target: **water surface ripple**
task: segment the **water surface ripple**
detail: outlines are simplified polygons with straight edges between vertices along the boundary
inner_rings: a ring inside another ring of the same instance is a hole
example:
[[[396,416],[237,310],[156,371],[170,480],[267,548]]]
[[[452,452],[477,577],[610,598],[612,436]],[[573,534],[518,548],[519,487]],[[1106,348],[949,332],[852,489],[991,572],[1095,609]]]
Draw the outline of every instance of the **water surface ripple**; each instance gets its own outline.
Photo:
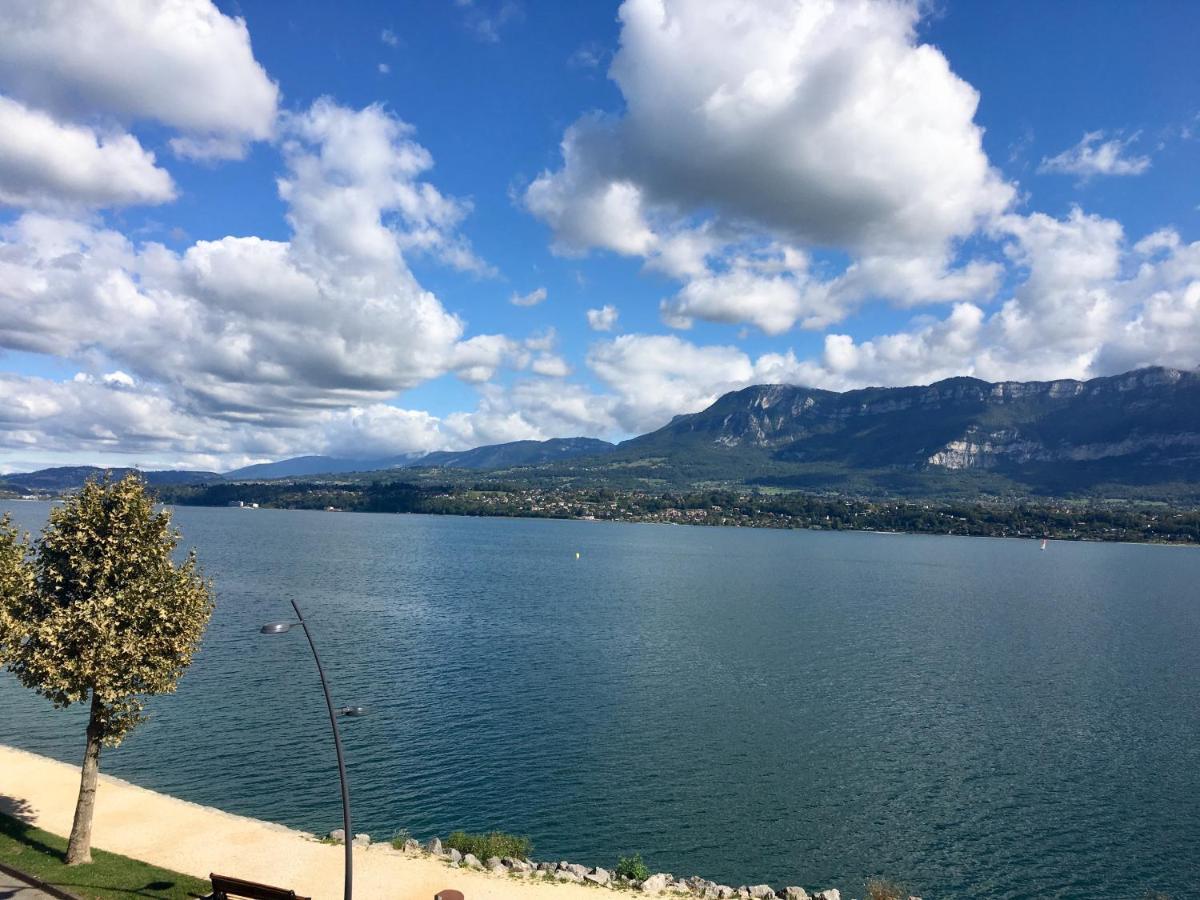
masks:
[[[1019,898],[1139,897],[1150,888],[1194,898],[1200,846],[1200,552],[1180,548],[1059,543],[1040,553],[1035,542],[541,521],[179,508],[175,518],[216,584],[219,601],[205,644],[176,695],[152,703],[153,719],[104,760],[105,771],[190,800],[319,832],[340,825],[338,785],[319,685],[301,635],[259,636],[260,623],[287,617],[294,596],[311,620],[339,702],[366,705],[371,716],[344,723],[357,827],[381,840],[403,826],[421,838],[458,828],[499,828],[532,836],[539,856],[612,866],[617,855],[640,850],[653,868],[725,881],[836,886],[859,896],[866,876],[895,877],[925,897]],[[81,754],[83,723],[77,711],[57,711],[0,675],[0,741],[71,761]],[[41,527],[45,504],[11,504],[22,525]]]

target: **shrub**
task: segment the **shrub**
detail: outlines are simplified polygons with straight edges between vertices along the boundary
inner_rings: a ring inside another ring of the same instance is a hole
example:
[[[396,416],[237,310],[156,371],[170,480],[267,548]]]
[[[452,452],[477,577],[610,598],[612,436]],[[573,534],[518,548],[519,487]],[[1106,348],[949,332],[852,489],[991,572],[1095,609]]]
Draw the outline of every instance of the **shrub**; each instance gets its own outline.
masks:
[[[650,877],[649,869],[643,860],[640,853],[635,853],[633,856],[619,858],[616,868],[617,876],[636,881],[643,881]]]
[[[452,832],[444,843],[445,847],[455,849],[464,854],[471,853],[483,862],[490,857],[507,857],[523,859],[529,858],[533,850],[533,845],[529,837],[520,837],[498,831],[492,831],[485,834],[471,834],[461,831]]]
[[[908,895],[904,888],[894,882],[880,878],[870,878],[866,886],[866,895],[869,900],[904,900]]]
[[[408,829],[399,829],[392,837],[390,843],[393,849],[402,850],[406,842],[411,839],[411,835]]]

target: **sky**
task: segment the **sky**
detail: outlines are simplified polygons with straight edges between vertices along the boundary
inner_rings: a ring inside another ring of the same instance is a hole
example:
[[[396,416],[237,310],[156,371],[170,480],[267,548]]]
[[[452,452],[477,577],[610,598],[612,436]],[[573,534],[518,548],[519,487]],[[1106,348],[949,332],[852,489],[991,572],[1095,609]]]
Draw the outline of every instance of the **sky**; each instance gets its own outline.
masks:
[[[1200,6],[1183,0],[977,3],[888,0],[412,0],[406,3],[0,0],[0,472],[80,463],[217,470],[304,454],[376,457],[581,434],[616,440],[653,429],[751,383],[790,383],[835,390],[925,383],[960,374],[996,380],[1087,379],[1149,365],[1200,366],[1200,69],[1193,58]]]

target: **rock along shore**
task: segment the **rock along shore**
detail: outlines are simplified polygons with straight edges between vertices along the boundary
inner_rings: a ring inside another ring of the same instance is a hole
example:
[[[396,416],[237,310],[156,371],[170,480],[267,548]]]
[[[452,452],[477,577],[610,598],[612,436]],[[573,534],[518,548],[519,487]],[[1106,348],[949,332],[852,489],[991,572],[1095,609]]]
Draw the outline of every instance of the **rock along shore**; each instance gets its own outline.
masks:
[[[600,867],[590,867],[566,861],[537,861],[525,858],[491,857],[482,861],[475,856],[444,845],[440,838],[434,837],[423,845],[414,839],[408,838],[399,849],[407,855],[419,855],[439,859],[452,868],[462,868],[485,871],[493,875],[511,878],[576,883],[614,890],[636,891],[651,895],[669,894],[694,896],[706,900],[841,900],[841,891],[835,888],[827,888],[810,894],[804,887],[790,886],[777,889],[767,884],[733,886],[720,884],[699,876],[679,878],[670,873],[654,873],[642,880],[628,879]],[[372,843],[368,834],[355,834],[352,839],[356,847],[368,847]],[[328,833],[328,839],[339,843],[345,839],[345,831],[338,829]],[[911,896],[907,900],[922,900]]]

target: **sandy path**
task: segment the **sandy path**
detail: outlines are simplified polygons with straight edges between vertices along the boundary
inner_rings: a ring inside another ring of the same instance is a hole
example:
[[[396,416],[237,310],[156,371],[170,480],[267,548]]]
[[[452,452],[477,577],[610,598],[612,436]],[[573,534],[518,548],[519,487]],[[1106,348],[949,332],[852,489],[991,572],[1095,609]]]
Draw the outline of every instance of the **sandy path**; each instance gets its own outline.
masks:
[[[202,878],[216,872],[290,888],[315,900],[336,900],[342,896],[344,848],[318,843],[313,836],[268,822],[237,816],[141,788],[122,780],[101,775],[93,833],[93,846]],[[463,891],[467,900],[600,900],[609,893],[574,884],[538,884],[449,867],[442,861],[423,856],[407,857],[385,845],[355,850],[354,883],[356,898],[363,900],[431,900],[437,891],[450,887]],[[69,834],[79,782],[79,768],[0,744],[0,808],[9,813],[15,803],[22,804],[36,826],[60,835]]]

